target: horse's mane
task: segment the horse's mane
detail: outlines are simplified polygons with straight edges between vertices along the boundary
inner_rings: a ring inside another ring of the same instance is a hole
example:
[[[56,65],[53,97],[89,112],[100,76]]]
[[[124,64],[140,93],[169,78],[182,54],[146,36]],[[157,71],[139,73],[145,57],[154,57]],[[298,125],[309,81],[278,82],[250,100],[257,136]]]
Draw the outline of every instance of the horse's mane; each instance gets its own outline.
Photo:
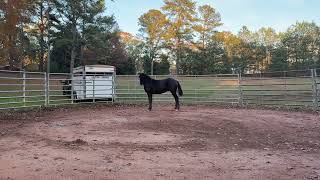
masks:
[[[142,73],[141,74],[140,72],[139,77],[142,82],[148,82],[152,80],[152,78],[146,74]]]

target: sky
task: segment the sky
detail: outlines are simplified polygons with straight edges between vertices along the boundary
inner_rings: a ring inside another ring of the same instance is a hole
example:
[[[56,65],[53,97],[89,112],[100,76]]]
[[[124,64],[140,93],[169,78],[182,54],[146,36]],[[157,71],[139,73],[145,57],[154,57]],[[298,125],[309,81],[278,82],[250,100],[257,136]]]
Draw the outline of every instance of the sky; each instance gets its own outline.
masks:
[[[271,27],[279,31],[285,31],[290,25],[294,24],[298,21],[312,21],[320,25],[320,0],[194,0],[199,5],[208,4],[215,8],[221,15],[223,26],[218,30],[230,31],[236,33],[245,25],[251,30],[255,31],[262,27]],[[114,14],[121,30],[127,32],[134,34],[137,34],[139,29],[138,18],[144,13],[151,9],[160,9],[163,4],[163,0],[115,0],[114,2],[110,2],[110,0],[106,0],[107,7],[106,12],[108,15]]]

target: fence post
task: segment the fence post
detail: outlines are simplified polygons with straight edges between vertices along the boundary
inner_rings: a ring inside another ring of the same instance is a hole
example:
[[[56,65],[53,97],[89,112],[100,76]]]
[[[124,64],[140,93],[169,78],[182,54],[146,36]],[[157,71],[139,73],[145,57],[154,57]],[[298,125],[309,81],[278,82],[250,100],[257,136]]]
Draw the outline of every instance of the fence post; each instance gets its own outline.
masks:
[[[286,100],[288,96],[287,80],[287,75],[285,70],[284,73],[284,78],[283,76],[284,82],[284,89],[285,87],[284,96]]]
[[[113,72],[112,79],[112,105],[114,103],[116,95],[116,85],[115,80],[116,76],[116,72]]]
[[[135,98],[135,102],[137,102],[137,83],[140,83],[138,82],[137,81],[138,77],[136,76],[134,76],[134,81],[135,87],[134,92]]]
[[[198,90],[197,87],[195,88],[195,101],[194,101],[197,107],[197,110],[199,106],[199,101],[201,101],[200,97],[198,98],[198,95],[199,93],[198,93]],[[199,99],[200,99],[200,100]]]
[[[48,106],[48,76],[46,72],[44,74],[44,82],[45,80],[44,84],[45,96],[44,94],[45,98],[45,106]]]
[[[73,102],[71,102],[73,105],[74,101],[74,95],[75,97],[74,90],[74,75],[72,71],[71,73],[71,77],[70,75],[71,81],[71,93],[70,91],[71,97],[71,101]]]
[[[27,71],[23,70],[23,105],[25,108],[26,104],[26,72]]]
[[[95,82],[96,74],[94,74],[93,81],[93,85],[92,89],[93,95],[93,103],[95,103]]]
[[[48,72],[47,75],[47,104],[50,105],[50,72]]]
[[[238,86],[239,100],[238,101],[240,102],[238,102],[240,106],[243,106],[244,105],[243,100],[243,95],[241,83],[242,78],[241,75],[241,70],[239,67],[238,78]]]
[[[314,110],[318,110],[319,107],[318,102],[317,81],[316,73],[316,69],[312,69],[310,70],[311,72],[312,81],[312,85],[313,101],[313,106]]]
[[[194,97],[192,101],[193,104],[197,104],[196,100],[197,102],[197,90],[195,86],[194,93]]]

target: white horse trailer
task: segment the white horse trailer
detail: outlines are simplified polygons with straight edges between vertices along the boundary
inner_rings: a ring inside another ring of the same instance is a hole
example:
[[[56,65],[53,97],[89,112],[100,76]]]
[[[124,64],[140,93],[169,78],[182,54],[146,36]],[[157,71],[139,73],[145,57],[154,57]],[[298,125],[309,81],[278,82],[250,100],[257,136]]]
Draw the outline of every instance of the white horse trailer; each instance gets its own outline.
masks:
[[[95,100],[108,99],[114,101],[115,95],[115,81],[116,71],[114,66],[102,65],[87,65],[83,66],[73,69],[73,77],[72,86],[74,94],[74,99],[79,100]]]

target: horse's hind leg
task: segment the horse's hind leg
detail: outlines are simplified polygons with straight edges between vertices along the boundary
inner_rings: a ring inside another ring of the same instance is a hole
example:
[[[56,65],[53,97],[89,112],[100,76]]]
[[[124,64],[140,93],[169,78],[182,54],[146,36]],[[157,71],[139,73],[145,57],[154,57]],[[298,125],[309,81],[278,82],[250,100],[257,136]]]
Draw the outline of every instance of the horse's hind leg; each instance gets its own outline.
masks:
[[[151,93],[149,94],[148,92],[149,105],[149,106],[148,110],[151,111],[152,109],[152,94]]]
[[[171,92],[173,96],[175,99],[175,109],[178,110],[180,109],[179,100],[179,98],[177,94],[175,93],[177,92]]]

